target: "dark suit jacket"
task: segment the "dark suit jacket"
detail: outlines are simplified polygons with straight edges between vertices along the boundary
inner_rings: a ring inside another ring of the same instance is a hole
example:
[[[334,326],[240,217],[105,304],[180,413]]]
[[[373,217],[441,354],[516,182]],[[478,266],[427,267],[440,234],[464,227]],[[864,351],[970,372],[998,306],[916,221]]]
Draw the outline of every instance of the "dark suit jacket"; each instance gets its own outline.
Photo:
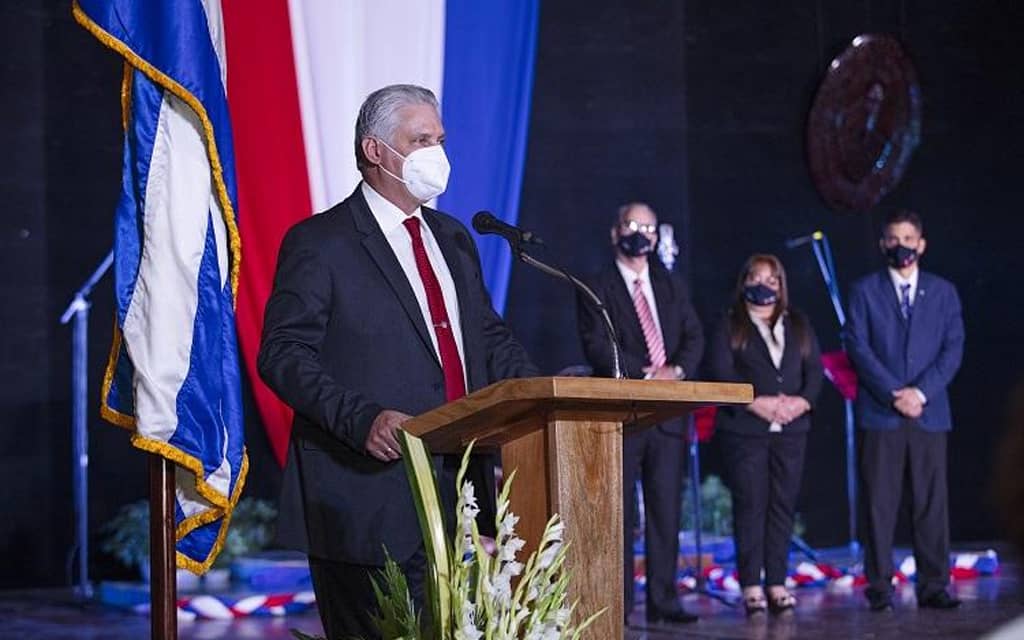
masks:
[[[298,223],[285,235],[280,252],[273,291],[268,301],[258,365],[263,380],[296,411],[282,487],[278,535],[280,543],[321,558],[368,565],[383,565],[385,548],[399,562],[409,557],[422,541],[403,463],[381,463],[363,452],[372,421],[385,407],[415,415],[444,404],[443,374],[414,293],[358,187],[351,196],[328,211]],[[457,292],[469,392],[504,378],[537,374],[527,355],[494,310],[483,283],[477,250],[463,225],[452,217],[424,207],[423,216],[436,238],[450,270]]]
[[[649,276],[654,296],[668,364],[681,366],[688,378],[694,375],[702,353],[704,340],[702,326],[690,300],[685,282],[680,274],[670,272],[653,256],[649,261]],[[645,375],[642,368],[650,365],[647,347],[631,295],[616,264],[612,262],[603,271],[586,281],[606,306],[611,317],[621,348],[622,369],[627,378],[642,379]],[[603,321],[590,303],[578,295],[577,300],[578,324],[585,356],[597,375],[607,377],[613,376],[613,356]],[[682,433],[682,420],[674,420],[659,427],[674,433]]]
[[[799,311],[791,309],[783,320],[786,331],[785,344],[779,369],[772,362],[768,347],[748,315],[742,318],[748,325],[750,337],[743,349],[733,351],[731,344],[728,313],[717,324],[710,339],[705,361],[705,372],[712,380],[728,382],[744,382],[753,384],[755,396],[782,394],[800,396],[807,400],[813,408],[821,388],[823,370],[817,338],[809,322]],[[751,435],[767,435],[770,424],[742,406],[722,406],[717,410],[716,429]],[[789,317],[798,316],[809,333],[810,348],[806,356],[801,354],[800,342],[791,327]],[[784,431],[794,433],[807,432],[811,425],[811,411],[784,426]]]
[[[845,333],[846,348],[858,374],[859,388],[856,404],[859,427],[867,429],[896,429],[906,420],[893,406],[892,390],[907,386],[915,386],[925,394],[927,401],[922,416],[914,423],[927,431],[948,431],[953,427],[947,388],[960,366],[965,338],[959,296],[951,283],[931,273],[919,271],[917,290],[909,322],[903,319],[899,306],[899,300],[888,271],[883,270],[864,277],[852,284],[849,296],[849,310]]]

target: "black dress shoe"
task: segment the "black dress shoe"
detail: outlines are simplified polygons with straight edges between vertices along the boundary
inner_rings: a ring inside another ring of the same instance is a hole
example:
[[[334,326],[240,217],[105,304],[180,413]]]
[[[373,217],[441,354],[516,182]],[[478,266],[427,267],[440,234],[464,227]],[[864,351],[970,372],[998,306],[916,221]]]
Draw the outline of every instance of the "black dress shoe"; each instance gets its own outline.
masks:
[[[949,595],[944,589],[918,601],[918,608],[951,609],[961,606],[962,601]]]
[[[647,622],[654,624],[664,623],[673,624],[684,624],[696,622],[699,618],[696,614],[690,613],[684,610],[665,612],[656,611],[647,613]]]
[[[892,611],[893,607],[892,595],[890,591],[879,591],[869,588],[865,590],[865,596],[868,601],[870,610],[875,612]]]

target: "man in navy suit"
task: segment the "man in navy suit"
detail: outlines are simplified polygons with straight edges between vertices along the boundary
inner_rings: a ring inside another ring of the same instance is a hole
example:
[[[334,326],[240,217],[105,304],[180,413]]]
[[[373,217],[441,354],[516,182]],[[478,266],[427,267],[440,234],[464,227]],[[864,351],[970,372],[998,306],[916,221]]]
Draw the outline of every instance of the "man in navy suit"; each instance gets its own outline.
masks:
[[[850,290],[846,345],[860,382],[856,406],[860,431],[860,467],[865,509],[865,572],[869,584],[865,594],[873,611],[892,609],[891,583],[893,572],[892,543],[905,478],[909,480],[918,607],[949,609],[961,603],[946,592],[949,578],[949,544],[946,446],[952,420],[947,390],[961,363],[964,340],[960,301],[955,287],[948,281],[918,268],[926,246],[921,218],[913,211],[900,211],[888,216],[879,245],[890,267],[856,281]]]
[[[369,615],[377,608],[369,578],[383,566],[386,552],[399,563],[420,606],[427,567],[413,499],[400,455],[397,433],[408,418],[504,378],[536,375],[536,369],[495,311],[483,283],[478,252],[465,227],[455,219],[423,205],[444,191],[450,169],[442,145],[445,135],[433,93],[412,85],[393,85],[372,93],[361,107],[356,126],[356,157],[363,180],[345,201],[290,228],[280,249],[273,291],[268,301],[258,364],[261,377],[295,412],[281,495],[278,541],[308,554],[317,603],[328,638],[380,637]],[[454,476],[459,460],[434,456],[443,501],[454,517]],[[482,508],[493,501],[493,469],[481,463],[477,489]]]
[[[681,275],[669,272],[654,255],[658,220],[653,210],[643,202],[621,206],[610,234],[616,259],[588,283],[609,311],[622,351],[622,372],[629,378],[654,379],[683,379],[693,375],[703,350],[703,331]],[[682,609],[675,584],[682,487],[685,468],[683,422],[677,419],[623,438],[623,508],[625,532],[624,577],[625,610],[627,618],[634,601],[633,562],[633,533],[636,498],[635,481],[642,480],[646,512],[646,616],[649,622],[689,623],[698,617]],[[602,320],[588,302],[578,298],[578,323],[585,355],[598,376],[613,375],[612,352]]]

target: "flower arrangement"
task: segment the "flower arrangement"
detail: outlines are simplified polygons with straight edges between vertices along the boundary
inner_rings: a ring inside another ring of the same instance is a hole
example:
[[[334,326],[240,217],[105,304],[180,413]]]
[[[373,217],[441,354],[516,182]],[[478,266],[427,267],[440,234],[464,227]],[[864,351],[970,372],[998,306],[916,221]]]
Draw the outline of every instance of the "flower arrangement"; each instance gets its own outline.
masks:
[[[579,637],[599,613],[575,627],[571,621],[576,604],[568,605],[569,576],[564,570],[566,547],[564,540],[564,524],[556,513],[547,523],[538,548],[523,564],[518,557],[526,542],[514,533],[519,519],[509,508],[509,493],[515,477],[515,470],[507,479],[498,500],[495,546],[493,556],[486,551],[481,541],[475,518],[479,511],[472,483],[463,479],[469,454],[467,449],[457,480],[459,491],[456,518],[456,539],[451,551],[451,637],[455,640],[543,640]]]
[[[473,482],[464,480],[472,444],[464,454],[456,482],[458,493],[454,540],[448,540],[444,530],[438,490],[426,446],[416,437],[401,433],[403,454],[423,530],[429,568],[424,592],[431,615],[424,622],[416,612],[405,579],[396,563],[389,558],[374,588],[380,611],[375,620],[382,637],[391,640],[577,640],[603,610],[574,625],[575,603],[568,602],[569,573],[565,570],[566,548],[564,524],[556,513],[548,520],[537,550],[522,563],[519,558],[526,542],[515,533],[518,517],[510,511],[509,495],[515,476],[514,470],[506,480],[499,498],[495,524],[497,532],[492,553],[485,548],[475,520],[479,510]],[[295,638],[310,638],[294,630]]]

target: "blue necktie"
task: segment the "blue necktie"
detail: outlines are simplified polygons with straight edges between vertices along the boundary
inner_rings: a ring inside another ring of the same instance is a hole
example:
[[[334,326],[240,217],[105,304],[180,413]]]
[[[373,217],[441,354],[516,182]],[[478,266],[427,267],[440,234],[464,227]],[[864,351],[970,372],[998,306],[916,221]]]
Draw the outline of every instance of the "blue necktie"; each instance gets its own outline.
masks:
[[[911,312],[911,304],[910,295],[911,283],[902,283],[900,286],[900,307],[901,313],[904,319],[909,319]]]

